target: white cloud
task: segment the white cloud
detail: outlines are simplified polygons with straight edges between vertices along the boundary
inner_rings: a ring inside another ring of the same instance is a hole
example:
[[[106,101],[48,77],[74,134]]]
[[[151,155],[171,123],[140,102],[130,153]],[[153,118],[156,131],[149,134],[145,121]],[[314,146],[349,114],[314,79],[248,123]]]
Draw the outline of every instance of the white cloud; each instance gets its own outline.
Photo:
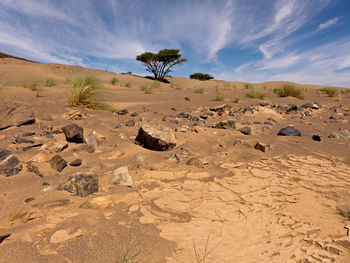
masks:
[[[320,31],[328,28],[336,24],[337,24],[340,19],[339,17],[335,17],[335,18],[329,20],[324,23],[320,24],[318,27],[318,31]]]
[[[300,57],[296,55],[288,55],[283,57],[270,60],[264,60],[259,63],[260,65],[258,69],[260,70],[275,69],[284,70],[289,67],[293,65],[299,61],[300,59]]]

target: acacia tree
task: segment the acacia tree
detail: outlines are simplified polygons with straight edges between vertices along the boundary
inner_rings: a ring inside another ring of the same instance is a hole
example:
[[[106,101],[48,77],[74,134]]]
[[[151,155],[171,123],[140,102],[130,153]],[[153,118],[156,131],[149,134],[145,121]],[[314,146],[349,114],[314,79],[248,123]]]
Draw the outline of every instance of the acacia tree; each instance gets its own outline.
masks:
[[[155,54],[150,52],[144,53],[136,57],[136,60],[141,62],[142,64],[146,66],[146,70],[154,74],[155,79],[163,79],[166,75],[172,71],[172,69],[175,65],[179,65],[188,60],[181,58],[181,54],[179,54],[180,50],[176,49],[164,49]]]

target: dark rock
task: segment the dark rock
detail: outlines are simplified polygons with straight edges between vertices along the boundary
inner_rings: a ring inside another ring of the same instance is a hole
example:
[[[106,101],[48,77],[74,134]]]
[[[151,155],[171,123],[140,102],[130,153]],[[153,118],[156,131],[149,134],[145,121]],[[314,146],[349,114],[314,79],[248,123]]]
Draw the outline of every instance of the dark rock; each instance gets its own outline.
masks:
[[[283,136],[301,136],[301,132],[294,127],[293,126],[290,126],[286,127],[280,130],[278,134],[276,135]]]
[[[225,105],[216,106],[218,107],[213,107],[208,110],[212,111],[217,112],[218,115],[229,114],[229,113],[232,108],[233,107],[227,104],[223,104]]]
[[[253,124],[255,125],[259,125],[263,123],[260,121],[254,121]],[[265,124],[265,123],[264,122],[264,124]]]
[[[29,143],[34,144],[34,142],[35,141],[26,139],[19,137],[21,136],[15,135],[15,143],[21,144],[22,143]]]
[[[269,121],[264,121],[264,123],[262,124],[266,125],[273,126],[273,123]]]
[[[35,119],[32,111],[27,107],[22,105],[14,104],[1,104],[0,107],[0,130],[3,130],[10,127],[15,126],[19,126],[24,125],[31,124],[35,122]]]
[[[55,171],[61,172],[67,165],[67,161],[63,159],[60,155],[57,154],[53,156],[49,162],[50,165],[52,169],[57,170]]]
[[[27,137],[32,136],[36,134],[35,132],[26,132],[22,134],[23,137]]]
[[[44,137],[48,139],[53,139],[55,137],[51,134],[49,134]]]
[[[265,152],[269,150],[270,150],[270,145],[262,143],[259,143],[259,142],[253,147],[257,150],[261,150],[259,151]]]
[[[63,133],[63,131],[59,129],[53,129],[51,132],[51,134],[59,134]]]
[[[98,191],[98,177],[94,174],[87,173],[89,174],[87,174],[79,173],[74,175],[70,176],[66,182],[59,185],[58,190],[65,190],[73,194],[78,196],[85,197]]]
[[[45,180],[42,184],[42,186],[46,186],[51,185],[47,182]]]
[[[198,168],[203,168],[204,166],[202,162],[202,161],[197,158],[193,157],[194,158],[190,158],[186,163],[186,165],[189,165],[194,166]]]
[[[339,138],[343,139],[350,140],[350,135],[349,131],[345,129],[339,128],[339,130],[330,134],[329,137],[330,138]]]
[[[23,201],[26,203],[28,203],[35,200],[35,198],[31,197],[28,198]]]
[[[37,166],[34,165],[34,164],[30,162],[26,164],[27,172],[30,172],[35,174],[39,176],[40,177],[44,177],[40,172]]]
[[[133,114],[132,112],[130,116],[133,117],[137,117],[139,114],[137,112],[133,112]]]
[[[176,109],[172,107],[170,110],[172,111],[176,111]]]
[[[240,129],[240,132],[245,135],[251,135],[251,128],[249,127],[244,127]]]
[[[128,120],[125,124],[126,127],[134,127],[135,125],[135,121],[133,120]]]
[[[135,143],[147,149],[159,151],[163,151],[168,150],[176,146],[175,134],[174,133],[171,129],[165,127],[161,127],[155,128],[148,125],[144,125],[139,129],[138,134],[135,140]]]
[[[77,167],[81,165],[82,164],[82,160],[81,159],[77,159],[73,161],[68,165],[75,167]]]
[[[12,152],[5,149],[0,149],[0,174],[7,177],[10,176],[12,176],[18,174],[22,169],[22,164],[21,166],[20,161],[14,154],[13,156]]]
[[[43,145],[42,143],[39,143],[35,144],[25,147],[22,148],[23,151],[27,151],[33,148],[39,147]]]
[[[79,145],[73,149],[73,152],[77,153],[81,152],[94,153],[95,151],[95,146],[91,144],[81,144]]]
[[[199,118],[196,116],[191,116],[191,121],[199,121]]]
[[[115,126],[114,125],[114,129],[118,129],[123,128],[123,124],[119,124]]]
[[[191,116],[189,114],[182,112],[178,114],[175,116],[178,118],[188,118]]]
[[[223,120],[216,124],[211,127],[221,129],[226,129],[235,130],[236,128],[236,123],[235,125],[236,121],[234,120]]]
[[[187,101],[191,101],[189,97],[185,97],[184,100]]]
[[[128,111],[127,109],[124,109],[120,110],[116,113],[119,115],[125,115],[129,112]]]
[[[318,135],[313,135],[312,138],[314,141],[321,141],[321,137]]]
[[[83,132],[83,128],[74,123],[68,125],[63,127],[62,130],[64,133],[67,141],[70,142],[79,143],[83,143],[84,141]]]
[[[320,105],[317,103],[313,103],[310,102],[306,103],[302,105],[301,104],[301,108],[313,109],[317,109],[316,110],[320,108]]]
[[[0,235],[0,244],[6,239],[12,235],[10,234],[3,234],[5,235]]]
[[[208,117],[208,115],[200,115],[200,118],[203,119],[207,119]]]
[[[214,113],[210,112],[207,112],[206,115],[209,116],[214,116]]]

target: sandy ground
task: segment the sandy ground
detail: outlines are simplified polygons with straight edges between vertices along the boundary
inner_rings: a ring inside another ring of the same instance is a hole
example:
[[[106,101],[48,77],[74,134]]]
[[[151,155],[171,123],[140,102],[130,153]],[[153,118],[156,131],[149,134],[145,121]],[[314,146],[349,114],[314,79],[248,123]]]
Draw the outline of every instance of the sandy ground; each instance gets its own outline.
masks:
[[[278,104],[317,102],[322,108],[308,110],[310,114],[302,117],[299,112],[286,112],[258,105],[261,100],[248,98],[243,83],[212,80],[203,82],[181,78],[167,78],[172,83],[178,84],[182,89],[175,89],[164,83],[151,94],[144,94],[138,87],[153,81],[141,77],[62,65],[37,63],[11,58],[0,58],[0,104],[16,103],[30,107],[36,118],[36,123],[0,130],[0,148],[10,150],[22,161],[23,169],[19,174],[8,177],[0,176],[0,236],[12,234],[0,243],[0,262],[117,262],[123,256],[134,262],[350,262],[350,239],[347,233],[348,220],[337,213],[337,208],[345,209],[350,207],[350,140],[329,138],[329,134],[341,128],[350,130],[350,92],[338,99],[318,94],[318,86],[296,84],[309,89],[305,99],[280,98],[273,94],[273,89],[282,86],[283,82],[268,82],[254,85],[267,87],[266,101]],[[22,152],[23,144],[14,144],[14,136],[29,132],[36,132],[31,138],[46,145],[53,141],[65,141],[64,134],[53,134],[53,139],[41,136],[44,131],[61,127],[73,122],[84,128],[85,137],[94,132],[106,138],[101,139],[94,153],[75,152],[76,145],[72,143],[60,154],[68,163],[78,158],[83,161],[80,167],[67,166],[61,173],[53,170],[47,162],[53,154],[47,154],[35,148]],[[66,80],[93,74],[101,80],[105,87],[107,101],[118,110],[127,109],[129,114],[121,115],[106,111],[80,110],[86,117],[76,121],[64,119],[61,115],[72,110],[66,106]],[[169,127],[175,131],[177,146],[172,150],[161,152],[147,150],[133,143],[139,127],[145,123]],[[72,174],[91,171],[99,175],[99,191],[86,197],[74,196],[66,191],[58,191],[57,187]],[[210,116],[207,120],[193,121],[176,117],[177,113],[184,112],[198,116],[208,111],[209,107],[225,104],[233,106],[234,116]],[[127,165],[135,186],[131,188],[111,184],[114,169]],[[214,129],[210,126],[224,119],[236,119],[237,130]],[[276,135],[280,129],[292,125],[301,131],[302,137],[282,137]],[[35,92],[23,87],[24,82],[38,81],[43,89],[43,97],[37,97]],[[43,178],[27,171],[26,164],[34,158]],[[186,165],[186,161],[194,156],[203,162],[204,168]],[[264,153],[253,148],[256,142],[270,144],[271,150]],[[225,100],[220,102],[214,100],[217,85],[225,95]],[[132,119],[137,123],[132,127],[113,128],[119,124],[123,124]],[[53,78],[58,85],[51,87],[44,87],[47,78]],[[239,130],[244,127],[251,127],[251,135],[244,135]],[[204,94],[193,93],[196,86],[204,87]],[[311,140],[313,134],[321,135],[321,142]],[[114,86],[108,82],[115,76],[119,82]],[[46,113],[52,117],[51,121],[43,120]],[[88,201],[96,205],[79,207]],[[237,96],[240,102],[232,103]],[[132,117],[134,111],[139,115]]]

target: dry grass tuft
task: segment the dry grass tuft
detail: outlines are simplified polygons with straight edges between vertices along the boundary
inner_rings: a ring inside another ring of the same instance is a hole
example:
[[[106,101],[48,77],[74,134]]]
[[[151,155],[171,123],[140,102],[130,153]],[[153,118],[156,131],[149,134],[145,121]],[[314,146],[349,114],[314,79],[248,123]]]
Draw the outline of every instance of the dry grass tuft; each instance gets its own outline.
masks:
[[[120,81],[116,78],[114,77],[110,80],[110,84],[115,85]]]
[[[294,97],[300,99],[304,99],[306,90],[305,88],[298,88],[296,87],[292,84],[286,84],[281,88],[274,89],[274,93],[276,94],[280,97],[289,97],[287,96]]]
[[[337,208],[337,213],[345,218],[350,221],[350,208],[343,209]]]
[[[216,86],[216,96],[215,100],[218,101],[223,101],[225,99],[225,95],[221,92],[218,86]]]
[[[239,103],[240,98],[237,96],[236,96],[233,101],[233,103],[237,103],[235,104]]]
[[[56,82],[52,79],[47,79],[45,83],[45,86],[49,87],[57,85],[56,84]]]
[[[88,76],[84,78],[79,78],[75,80],[72,86],[68,89],[67,94],[67,102],[70,107],[75,107],[95,109],[112,110],[111,106],[104,102],[104,98],[102,92],[103,88],[101,84],[100,80],[93,76]]]
[[[251,84],[250,87],[248,89],[248,94],[247,92],[248,97],[258,99],[264,99],[266,96],[266,87],[253,87]]]
[[[339,93],[339,88],[331,87],[325,87],[327,88],[323,88],[319,90],[321,93],[325,94],[329,97],[336,97],[338,96],[340,92]]]
[[[194,88],[194,92],[196,93],[203,94],[204,92],[204,88],[202,87],[197,86]]]
[[[182,88],[180,84],[171,83],[170,86],[172,88],[178,90],[182,90]]]

